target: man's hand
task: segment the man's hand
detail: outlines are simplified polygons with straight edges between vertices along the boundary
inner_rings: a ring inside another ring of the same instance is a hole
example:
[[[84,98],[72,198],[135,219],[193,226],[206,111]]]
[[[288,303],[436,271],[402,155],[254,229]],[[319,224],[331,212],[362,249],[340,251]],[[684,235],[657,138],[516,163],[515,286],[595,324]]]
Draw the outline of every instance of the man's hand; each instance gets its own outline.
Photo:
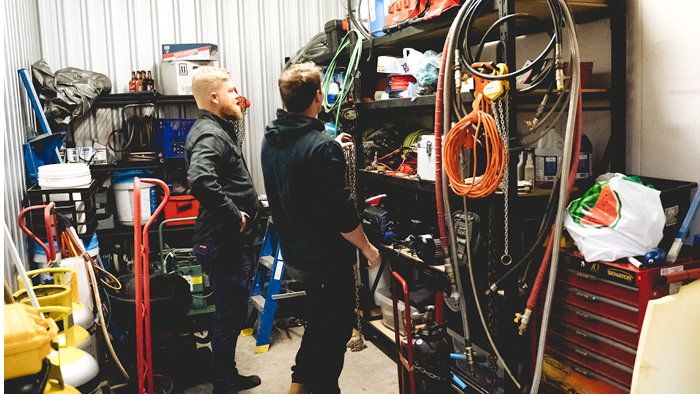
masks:
[[[353,139],[351,135],[346,133],[342,133],[336,137],[336,141],[340,144],[343,151],[346,151],[350,149],[353,144]]]
[[[242,233],[245,229],[247,221],[247,220],[249,217],[250,216],[246,213],[241,211],[241,217],[242,219],[240,223],[240,227],[239,232],[241,232]]]
[[[367,269],[372,269],[378,267],[381,263],[381,255],[376,247],[369,243],[369,246],[365,248],[362,252],[365,257],[368,261]]]

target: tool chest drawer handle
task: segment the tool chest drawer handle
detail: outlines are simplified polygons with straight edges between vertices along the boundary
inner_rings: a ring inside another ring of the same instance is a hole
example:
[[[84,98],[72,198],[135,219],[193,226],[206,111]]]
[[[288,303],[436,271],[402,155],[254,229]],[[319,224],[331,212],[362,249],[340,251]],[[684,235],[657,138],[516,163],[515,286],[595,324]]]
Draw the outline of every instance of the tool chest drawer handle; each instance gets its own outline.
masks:
[[[589,377],[589,373],[588,371],[578,367],[573,366],[575,367],[571,368],[578,373],[585,376]]]
[[[590,315],[580,311],[576,311],[575,314],[584,319],[590,320],[591,319]]]
[[[589,353],[583,350],[578,348],[574,348],[573,350],[578,354],[584,357],[589,358],[590,358]]]
[[[584,338],[591,338],[587,333],[584,332],[579,330],[574,330],[575,333],[580,336]],[[592,338],[592,339],[596,339],[594,338]]]
[[[594,296],[590,294],[581,292],[575,292],[576,295],[582,298],[592,301],[598,301],[598,299]]]
[[[592,281],[596,281],[598,280],[597,278],[593,276],[582,272],[574,271],[575,275],[583,279]]]

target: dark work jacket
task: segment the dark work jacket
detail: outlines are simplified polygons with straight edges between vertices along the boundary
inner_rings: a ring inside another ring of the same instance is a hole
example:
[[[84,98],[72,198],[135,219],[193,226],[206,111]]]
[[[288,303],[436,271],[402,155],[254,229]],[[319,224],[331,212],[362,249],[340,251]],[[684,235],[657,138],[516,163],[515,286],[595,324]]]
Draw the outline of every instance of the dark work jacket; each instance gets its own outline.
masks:
[[[360,223],[356,208],[345,182],[345,161],[341,146],[331,135],[325,132],[323,123],[316,119],[297,113],[290,113],[278,108],[277,119],[268,124],[262,145],[261,158],[266,191],[270,207],[270,211],[278,236],[282,254],[287,269],[293,278],[307,283],[331,277],[340,264],[354,264],[356,257],[355,247],[340,234],[352,232]]]
[[[185,160],[188,181],[193,195],[200,203],[199,213],[195,223],[193,242],[223,241],[228,242],[242,242],[241,246],[252,246],[260,232],[260,213],[258,196],[239,146],[233,125],[206,110],[199,110],[197,119],[188,134],[185,146]],[[247,213],[249,218],[243,233],[238,232],[242,218],[241,212]]]

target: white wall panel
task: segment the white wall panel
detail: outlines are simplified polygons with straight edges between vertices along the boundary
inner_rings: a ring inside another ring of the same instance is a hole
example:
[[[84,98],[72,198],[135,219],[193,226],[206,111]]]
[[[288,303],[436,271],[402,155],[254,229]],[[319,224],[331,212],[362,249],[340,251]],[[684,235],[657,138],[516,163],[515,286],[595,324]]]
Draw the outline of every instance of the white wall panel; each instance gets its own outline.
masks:
[[[700,13],[700,3],[679,1],[659,2],[648,0],[628,0],[627,42],[628,76],[628,96],[627,129],[628,147],[627,164],[628,172],[663,178],[698,182],[700,178],[700,97],[700,52],[696,51],[700,28],[697,18]],[[678,72],[669,72],[667,66],[669,59],[673,63],[689,65]]]
[[[3,156],[2,182],[3,186],[2,214],[4,220],[11,232],[14,241],[25,264],[25,268],[29,268],[24,234],[19,229],[17,219],[22,208],[22,201],[25,196],[26,181],[22,145],[33,135],[31,130],[36,130],[37,126],[24,89],[19,80],[17,71],[22,68],[30,69],[30,65],[41,58],[41,49],[37,5],[35,1],[19,0],[4,0],[4,70],[2,92],[4,103],[3,107],[5,114],[3,121],[1,152]],[[4,245],[4,277],[13,290],[17,290],[16,277],[17,273],[11,260],[8,245]]]
[[[253,1],[199,0],[47,0],[38,2],[43,48],[42,55],[54,71],[66,67],[75,67],[103,73],[109,77],[113,85],[112,93],[127,93],[132,70],[153,70],[156,87],[161,86],[158,69],[161,53],[161,44],[204,42],[218,44],[220,51],[220,66],[228,69],[241,94],[248,98],[252,104],[246,120],[247,128],[244,152],[255,184],[260,193],[264,191],[259,156],[265,125],[274,117],[276,109],[281,106],[276,83],[286,56],[291,56],[315,34],[322,32],[326,20],[343,18],[346,13],[343,0],[257,0]],[[109,122],[86,119],[75,123],[76,140],[96,136],[101,141],[109,130],[99,127]],[[166,112],[186,113],[188,117],[195,117],[194,107],[186,108],[168,108]],[[95,117],[94,110],[88,117]]]

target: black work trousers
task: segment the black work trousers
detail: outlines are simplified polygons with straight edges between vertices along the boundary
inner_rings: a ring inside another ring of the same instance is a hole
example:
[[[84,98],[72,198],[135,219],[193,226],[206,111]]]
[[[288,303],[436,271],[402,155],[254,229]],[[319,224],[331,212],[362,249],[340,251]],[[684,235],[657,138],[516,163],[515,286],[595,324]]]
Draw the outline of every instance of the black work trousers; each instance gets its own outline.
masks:
[[[203,267],[209,277],[215,302],[216,311],[212,323],[212,338],[211,342],[212,354],[212,369],[214,394],[238,394],[237,383],[239,376],[236,366],[235,353],[238,337],[247,320],[250,291],[250,281],[252,261],[252,251],[233,242],[201,242],[194,245],[193,249],[198,261]]]
[[[312,283],[304,283],[308,305],[307,325],[302,340],[300,348],[296,356],[296,365],[292,367],[292,382],[302,384],[313,394],[331,394],[340,393],[338,379],[343,367],[347,343],[351,337],[353,328],[356,324],[355,303],[355,283],[353,266],[348,263],[336,268],[321,281]]]

